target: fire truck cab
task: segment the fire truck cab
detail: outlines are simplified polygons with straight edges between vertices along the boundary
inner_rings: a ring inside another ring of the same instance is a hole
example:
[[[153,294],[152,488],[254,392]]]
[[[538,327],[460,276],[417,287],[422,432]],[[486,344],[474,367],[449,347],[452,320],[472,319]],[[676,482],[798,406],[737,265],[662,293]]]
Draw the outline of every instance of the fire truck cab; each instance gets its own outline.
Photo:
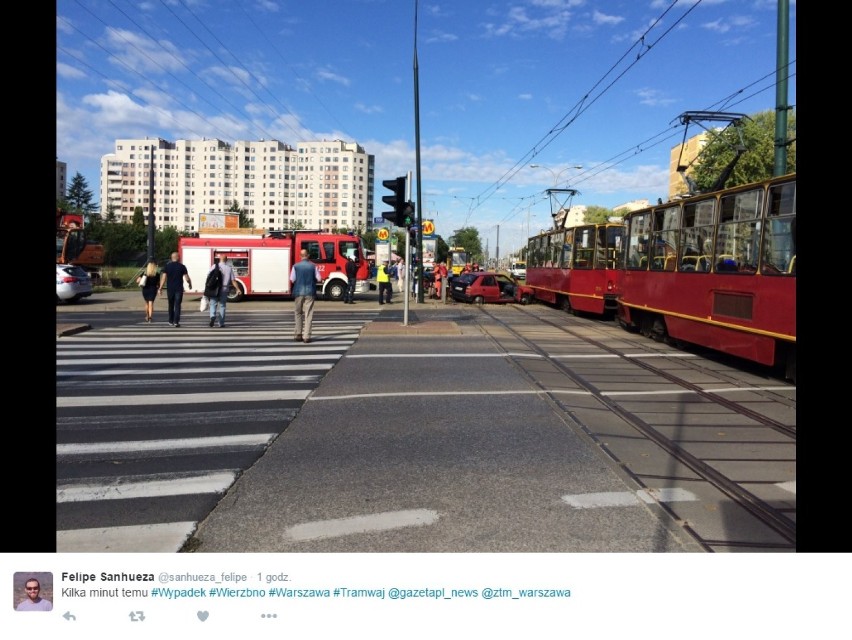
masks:
[[[214,263],[214,258],[227,257],[234,270],[235,280],[228,297],[229,302],[237,302],[251,296],[291,296],[290,272],[294,262],[299,260],[301,249],[307,250],[309,259],[316,264],[322,279],[317,288],[317,296],[332,300],[342,300],[348,285],[345,266],[349,256],[353,255],[358,265],[355,294],[369,292],[369,268],[361,238],[357,236],[300,230],[277,232],[265,232],[258,236],[236,232],[253,230],[233,230],[221,229],[215,233],[202,231],[197,237],[181,237],[179,243],[180,259],[187,268],[195,288],[187,292],[202,294],[207,273]]]

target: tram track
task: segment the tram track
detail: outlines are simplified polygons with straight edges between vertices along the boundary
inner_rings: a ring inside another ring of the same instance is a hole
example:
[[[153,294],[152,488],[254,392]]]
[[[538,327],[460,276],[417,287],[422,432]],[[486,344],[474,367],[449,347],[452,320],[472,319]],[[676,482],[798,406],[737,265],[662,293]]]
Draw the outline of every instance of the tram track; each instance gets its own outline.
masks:
[[[701,359],[684,366],[682,358],[676,358],[683,375],[629,353],[632,344],[647,352],[648,343],[663,348],[660,343],[638,342],[620,327],[611,326],[620,333],[609,334],[608,328],[593,321],[571,317],[548,307],[513,307],[508,311],[479,307],[478,327],[545,393],[551,404],[607,454],[631,479],[653,495],[662,495],[658,486],[667,482],[692,486],[699,481],[712,488],[711,496],[721,496],[718,502],[705,507],[710,513],[721,504],[734,506],[774,533],[768,536],[718,536],[719,527],[684,517],[682,506],[660,501],[659,506],[708,551],[741,549],[796,550],[795,495],[787,499],[773,491],[776,486],[795,486],[795,422],[770,415],[771,410],[789,418],[795,407],[794,386],[783,382],[759,388],[742,378],[700,366]],[[637,443],[624,444],[631,438],[616,437],[596,427],[589,411],[579,411],[555,385],[556,376],[564,376],[566,384],[586,393],[671,459],[655,471],[634,460]],[[608,363],[597,368],[589,365],[589,359],[570,365],[546,346],[559,343],[570,339],[572,347]],[[686,426],[677,426],[670,420],[683,406],[696,407],[713,418],[697,428],[688,424],[691,416],[679,416]],[[518,343],[550,364],[546,373],[528,357],[517,355]],[[740,450],[730,455],[729,433],[740,429],[744,434]],[[688,434],[694,429],[706,433],[708,426],[717,429],[713,437],[696,438]],[[616,382],[610,371],[627,374],[630,384]],[[654,409],[652,398],[660,398],[663,409]],[[737,427],[714,426],[713,420]],[[776,452],[793,451],[792,459]],[[630,391],[631,386],[642,386],[646,390]],[[753,459],[744,454],[755,450]],[[671,401],[686,396],[689,401]]]

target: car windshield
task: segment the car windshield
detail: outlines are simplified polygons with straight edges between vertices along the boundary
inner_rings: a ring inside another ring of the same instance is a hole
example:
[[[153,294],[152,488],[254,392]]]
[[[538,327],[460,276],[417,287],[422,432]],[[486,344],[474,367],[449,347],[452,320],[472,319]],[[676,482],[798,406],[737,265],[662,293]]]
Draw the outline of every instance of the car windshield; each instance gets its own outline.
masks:
[[[475,274],[469,273],[467,274],[462,274],[458,276],[454,279],[454,283],[459,284],[463,284],[468,285],[472,283],[475,279]]]

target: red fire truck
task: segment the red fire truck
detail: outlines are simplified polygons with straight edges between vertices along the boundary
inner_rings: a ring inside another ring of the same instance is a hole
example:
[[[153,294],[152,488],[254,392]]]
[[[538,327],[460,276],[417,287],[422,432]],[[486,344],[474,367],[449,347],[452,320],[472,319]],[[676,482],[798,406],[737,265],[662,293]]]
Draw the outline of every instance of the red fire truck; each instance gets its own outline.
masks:
[[[317,290],[318,296],[333,300],[342,300],[347,286],[345,265],[350,255],[354,255],[358,268],[355,293],[369,292],[369,267],[361,238],[353,235],[324,233],[318,230],[273,231],[255,235],[247,229],[202,229],[197,237],[181,237],[179,243],[180,259],[187,268],[195,288],[187,292],[202,294],[206,275],[214,262],[214,258],[226,256],[234,268],[235,280],[228,297],[229,302],[237,302],[251,296],[291,296],[290,270],[294,262],[299,260],[301,249],[307,249],[310,260],[317,265],[322,278]]]

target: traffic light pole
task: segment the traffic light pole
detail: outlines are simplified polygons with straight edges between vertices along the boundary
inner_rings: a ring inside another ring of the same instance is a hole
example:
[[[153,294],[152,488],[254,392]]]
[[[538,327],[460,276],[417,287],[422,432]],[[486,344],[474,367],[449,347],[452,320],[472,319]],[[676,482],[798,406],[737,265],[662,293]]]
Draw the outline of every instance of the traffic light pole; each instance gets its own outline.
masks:
[[[410,235],[406,228],[405,239],[405,249],[404,254],[405,258],[404,265],[403,274],[397,273],[397,277],[402,279],[403,283],[402,291],[404,303],[403,325],[408,326],[409,322],[410,290],[412,285],[411,276],[411,263],[410,240]]]

